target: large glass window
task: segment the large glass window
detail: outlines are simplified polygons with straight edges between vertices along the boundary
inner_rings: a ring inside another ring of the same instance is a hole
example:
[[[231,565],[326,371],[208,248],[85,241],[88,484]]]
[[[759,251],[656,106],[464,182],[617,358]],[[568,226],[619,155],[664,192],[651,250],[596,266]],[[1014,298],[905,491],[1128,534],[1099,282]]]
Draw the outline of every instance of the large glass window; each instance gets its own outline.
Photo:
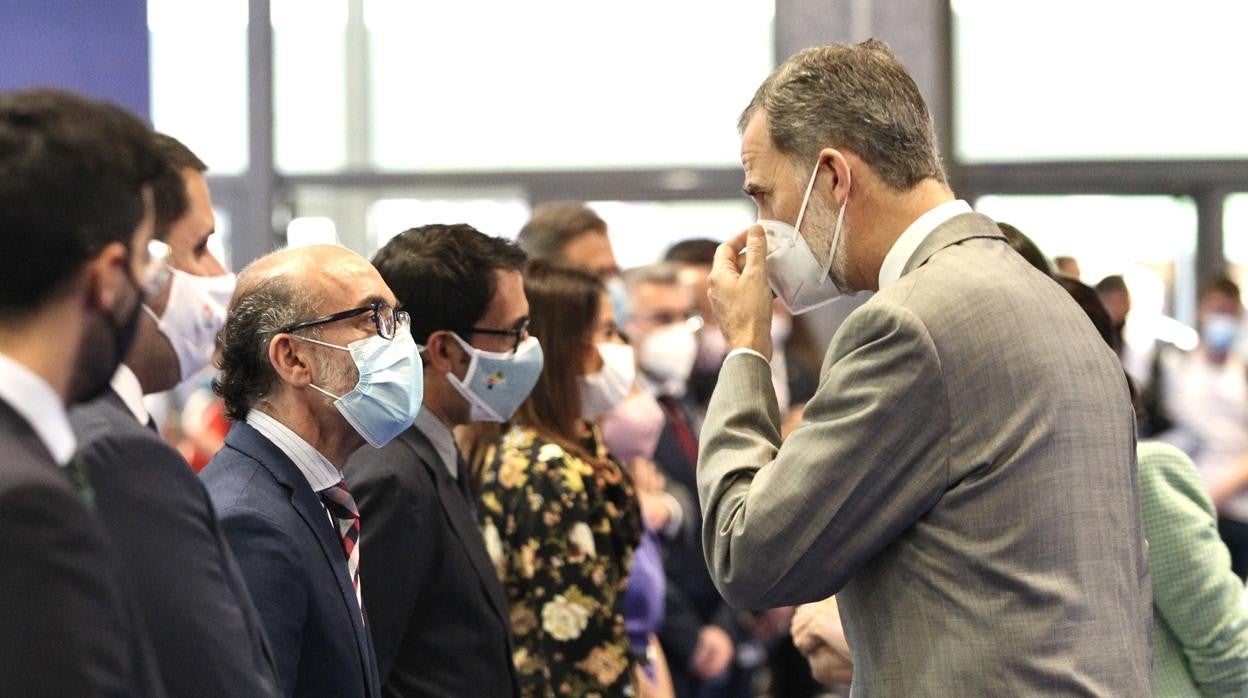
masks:
[[[1229,196],[1225,199],[1223,225],[1223,251],[1228,267],[1228,272],[1242,288],[1246,288],[1245,284],[1248,280],[1248,193],[1237,193]]]
[[[248,0],[215,0],[211,2],[190,2],[186,0],[148,0],[150,42],[152,119],[155,127],[181,140],[206,162],[213,174],[228,175],[242,173],[248,166],[248,103],[247,42]]]
[[[587,204],[607,223],[614,254],[621,269],[626,269],[658,261],[673,244],[686,239],[701,238],[723,240],[744,230],[755,221],[754,205],[745,199],[711,201],[645,202],[600,201]]]
[[[530,216],[530,208],[520,191],[500,189],[491,191],[432,191],[407,193],[401,198],[381,198],[369,206],[367,217],[368,238],[372,251],[382,246],[394,236],[410,228],[435,223],[447,224],[466,223],[488,235],[514,238]]]
[[[773,2],[741,2],[637,0],[625,3],[590,3],[568,0],[489,4],[395,0],[367,0],[364,13],[370,39],[372,163],[385,170],[515,170],[736,165],[740,156],[736,117],[773,66]]]
[[[1243,40],[1243,28],[1248,25],[1248,3],[1219,0],[1188,0],[1182,3],[1123,0],[1050,0],[1046,2],[1001,2],[997,0],[953,0],[955,137],[957,159],[966,163],[1077,160],[1117,160],[1183,158],[1248,158],[1248,93],[1226,81],[1248,67],[1248,45]]]
[[[278,170],[285,172],[310,173],[342,169],[347,163],[346,88],[346,41],[347,3],[340,0],[271,0],[274,60],[274,132],[275,164]]]

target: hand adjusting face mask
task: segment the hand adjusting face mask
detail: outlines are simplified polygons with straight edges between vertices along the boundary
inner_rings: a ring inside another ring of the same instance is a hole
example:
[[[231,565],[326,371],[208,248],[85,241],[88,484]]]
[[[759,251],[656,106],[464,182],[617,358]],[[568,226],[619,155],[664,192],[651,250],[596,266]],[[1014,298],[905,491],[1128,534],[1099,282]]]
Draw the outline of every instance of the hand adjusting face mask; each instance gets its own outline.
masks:
[[[826,263],[821,265],[800,233],[800,229],[819,169],[817,162],[806,189],[795,224],[791,225],[781,221],[763,219],[756,222],[764,229],[767,239],[766,269],[770,285],[777,296],[793,315],[799,315],[829,303],[841,296],[841,291],[829,278],[829,272],[835,256],[842,231],[844,214],[848,203],[848,196],[839,209]]]
[[[490,352],[473,347],[453,332],[451,335],[471,357],[468,369],[462,380],[449,371],[446,376],[452,386],[470,405],[470,419],[475,422],[506,422],[527,397],[539,379],[544,362],[544,354],[537,338],[530,336],[519,345],[514,352]]]
[[[142,308],[157,324],[160,331],[169,341],[177,357],[181,381],[185,381],[210,363],[215,346],[216,336],[224,324],[230,299],[235,287],[235,275],[230,273],[212,276],[198,276],[167,267],[167,276],[170,280],[170,291],[163,315],[159,316],[145,304]]]
[[[296,335],[290,335],[299,340],[349,352],[359,372],[358,382],[350,392],[338,397],[311,383],[312,388],[333,399],[335,407],[367,443],[375,448],[382,447],[413,424],[423,401],[423,373],[422,364],[408,324],[403,322],[398,328],[393,339],[388,340],[377,334],[342,346]]]

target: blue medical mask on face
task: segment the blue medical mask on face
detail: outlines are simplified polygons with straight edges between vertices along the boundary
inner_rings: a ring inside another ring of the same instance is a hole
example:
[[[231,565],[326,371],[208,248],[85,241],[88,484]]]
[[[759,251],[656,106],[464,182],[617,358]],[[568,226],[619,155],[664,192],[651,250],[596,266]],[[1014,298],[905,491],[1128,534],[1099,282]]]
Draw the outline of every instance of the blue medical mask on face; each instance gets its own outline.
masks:
[[[423,401],[423,367],[409,327],[405,322],[397,329],[394,338],[387,340],[377,334],[342,346],[294,335],[295,339],[349,352],[360,374],[357,384],[350,392],[338,397],[312,383],[312,388],[333,399],[335,407],[367,443],[375,448],[381,448],[413,424]]]
[[[1239,331],[1239,320],[1232,315],[1224,314],[1212,314],[1207,316],[1203,324],[1202,340],[1208,351],[1219,354],[1226,354],[1234,347]]]
[[[621,277],[616,276],[604,282],[605,288],[614,310],[616,326],[621,326],[627,323],[629,312],[629,296],[627,286]]]
[[[451,334],[471,358],[463,380],[451,373],[446,374],[448,381],[470,405],[470,419],[475,422],[504,422],[509,420],[537,383],[544,364],[544,354],[537,338],[530,336],[519,345],[514,352],[488,352],[472,346],[457,335]]]

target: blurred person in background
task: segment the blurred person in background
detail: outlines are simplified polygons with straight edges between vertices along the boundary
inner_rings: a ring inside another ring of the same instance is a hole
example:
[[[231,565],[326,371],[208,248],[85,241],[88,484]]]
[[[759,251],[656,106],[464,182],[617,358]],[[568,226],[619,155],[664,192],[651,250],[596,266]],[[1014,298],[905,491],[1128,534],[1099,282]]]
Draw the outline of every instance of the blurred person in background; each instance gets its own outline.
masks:
[[[709,239],[692,239],[676,243],[665,253],[664,260],[679,265],[679,275],[682,282],[691,289],[699,313],[703,319],[703,327],[698,334],[698,348],[697,357],[689,381],[689,396],[696,410],[696,421],[700,422],[713,391],[720,367],[727,353],[723,335],[713,314],[708,294],[709,288],[709,277],[715,252],[720,242]]]
[[[155,221],[152,187],[177,176],[157,149],[147,125],[118,107],[54,89],[0,93],[0,343],[0,548],[0,691],[15,696],[165,696],[141,613],[141,601],[133,596],[124,565],[95,514],[95,495],[89,479],[72,457],[78,445],[65,406],[98,398],[131,348],[142,312],[149,244]]]
[[[1113,338],[1114,342],[1111,346],[1122,357],[1126,349],[1124,337],[1124,329],[1131,306],[1131,298],[1124,277],[1116,274],[1107,276],[1097,283],[1095,287],[1098,296],[1109,315],[1113,330]]]
[[[691,493],[696,491],[697,429],[689,413],[686,387],[698,353],[697,333],[702,327],[691,289],[680,280],[680,266],[670,262],[662,262],[628,270],[623,276],[629,293],[630,318],[622,329],[636,349],[639,391],[602,419],[604,437],[612,453],[627,452],[627,438],[639,432],[639,422],[649,422],[651,414],[636,405],[645,400],[658,406],[657,437],[650,452],[641,454],[657,463],[663,475],[679,488],[671,492],[676,516],[663,536],[664,564],[668,582],[666,619],[659,637],[666,654],[677,696],[734,694],[733,685],[748,686],[748,672],[734,677],[734,634],[739,631],[734,612],[724,603],[710,578],[700,547],[701,515]]]
[[[554,202],[537,206],[517,237],[517,242],[530,260],[549,260],[559,264],[586,270],[602,280],[611,298],[616,319],[622,324],[628,317],[627,292],[610,241],[606,222],[587,206],[578,202]]]
[[[544,357],[537,339],[528,335],[529,312],[521,272],[526,256],[513,242],[484,235],[469,225],[425,225],[394,236],[374,257],[372,262],[404,308],[419,309],[412,319],[413,337],[421,349],[424,369],[424,402],[414,424],[383,448],[357,450],[344,470],[366,526],[362,530],[364,597],[385,692],[405,696],[516,696],[519,688],[512,660],[514,647],[510,629],[508,604],[478,526],[470,473],[451,432],[454,427],[474,423],[500,423],[510,418],[540,377]]]
[[[642,546],[644,528],[632,476],[604,447],[597,420],[621,403],[633,388],[636,359],[616,328],[613,306],[599,276],[537,260],[526,267],[524,285],[531,312],[530,331],[544,349],[546,360],[541,377],[484,463],[479,509],[486,543],[507,596],[517,647],[514,657],[523,696],[625,696],[637,687],[642,695],[671,695],[670,678],[654,632],[662,625],[664,582],[658,547]]]
[[[761,609],[837,596],[854,662],[856,692],[958,694],[1148,694],[1150,597],[1134,455],[1134,418],[1120,364],[1072,304],[1059,302],[1065,293],[1011,250],[996,224],[954,197],[945,180],[930,115],[905,67],[881,41],[814,47],[791,57],[762,84],[739,120],[747,192],[758,206],[760,222],[720,246],[711,276],[711,298],[730,350],[703,426],[698,478],[704,517],[704,546],[713,577],[730,604]],[[878,291],[840,326],[828,349],[820,385],[797,429],[781,444],[769,362],[772,286],[794,313],[816,309],[849,291]],[[1076,617],[1082,622],[1065,624],[1056,647],[1049,617]],[[1020,506],[1041,516],[1017,517]],[[1019,384],[1034,387],[1017,400]]]
[[[341,471],[354,451],[365,445],[379,449],[412,425],[421,406],[423,373],[406,311],[396,310],[397,299],[370,262],[342,247],[321,245],[279,251],[258,259],[242,271],[218,343],[220,372],[213,384],[233,423],[223,448],[201,472],[270,641],[283,696],[380,696],[382,692],[361,592],[360,561],[370,554],[360,543],[361,528],[367,528]]]
[[[1230,551],[1234,570],[1242,578],[1248,575],[1248,373],[1239,349],[1242,332],[1243,309],[1239,287],[1228,276],[1220,275],[1206,281],[1199,294],[1198,315],[1200,342],[1196,349],[1184,355],[1172,352],[1163,357],[1165,399],[1174,428],[1160,437],[1179,447],[1195,461],[1211,498],[1219,513],[1219,530]]]
[[[154,185],[157,238],[168,246],[169,255],[153,262],[158,271],[149,289],[135,340],[103,396],[71,410],[71,419],[80,445],[74,459],[90,479],[98,512],[119,552],[141,607],[166,689],[175,696],[277,695],[275,668],[262,626],[204,487],[175,448],[160,437],[143,403],[144,394],[167,390],[209,365],[235,280],[206,247],[215,226],[202,161],[177,139],[157,133],[154,141],[175,175]]]

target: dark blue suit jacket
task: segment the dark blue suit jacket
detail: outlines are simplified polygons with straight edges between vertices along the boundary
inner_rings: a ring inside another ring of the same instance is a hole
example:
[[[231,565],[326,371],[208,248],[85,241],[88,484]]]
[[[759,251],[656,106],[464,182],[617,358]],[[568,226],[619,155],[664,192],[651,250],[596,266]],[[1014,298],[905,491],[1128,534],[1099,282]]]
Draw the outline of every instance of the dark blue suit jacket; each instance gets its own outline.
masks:
[[[277,667],[280,687],[285,696],[343,698],[380,696],[380,686],[370,633],[365,629],[338,535],[318,497],[296,466],[280,449],[245,422],[233,424],[223,448],[201,472],[226,535],[265,626]]]

